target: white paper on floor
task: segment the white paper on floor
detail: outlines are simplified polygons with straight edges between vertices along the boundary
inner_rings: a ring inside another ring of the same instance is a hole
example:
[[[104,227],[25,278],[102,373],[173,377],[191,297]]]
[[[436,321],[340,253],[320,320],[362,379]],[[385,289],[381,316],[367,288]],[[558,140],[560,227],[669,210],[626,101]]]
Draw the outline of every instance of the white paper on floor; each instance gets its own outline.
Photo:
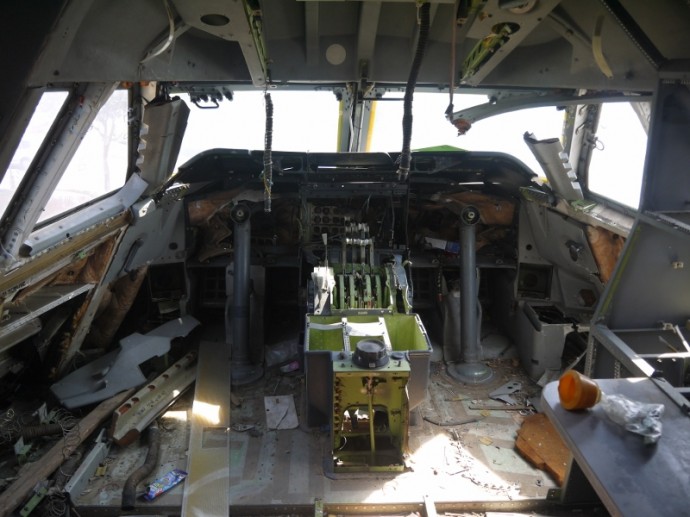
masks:
[[[298,425],[298,420],[295,407],[294,400],[292,395],[287,395],[283,396],[270,396],[264,397],[267,429],[295,429]]]

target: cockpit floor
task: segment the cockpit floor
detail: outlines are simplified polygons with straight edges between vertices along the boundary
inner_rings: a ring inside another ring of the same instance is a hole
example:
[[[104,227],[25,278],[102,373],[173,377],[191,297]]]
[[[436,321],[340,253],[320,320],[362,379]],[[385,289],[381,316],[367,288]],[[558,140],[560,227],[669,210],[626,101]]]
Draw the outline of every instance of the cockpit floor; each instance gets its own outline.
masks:
[[[525,418],[535,410],[515,408],[538,404],[541,387],[526,375],[519,365],[514,349],[501,337],[494,345],[484,346],[485,355],[495,355],[486,362],[493,370],[493,378],[484,385],[467,385],[450,377],[438,351],[432,352],[427,397],[412,413],[404,472],[333,474],[329,466],[332,459],[329,427],[308,427],[306,423],[305,378],[301,370],[285,373],[276,368],[267,371],[260,381],[233,388],[229,445],[229,498],[231,515],[319,515],[319,508],[325,508],[329,515],[364,514],[429,515],[431,507],[439,515],[482,515],[486,512],[526,512],[530,515],[562,515],[559,511],[538,511],[554,505],[546,500],[550,489],[558,488],[555,480],[547,473],[530,465],[515,448],[516,435]],[[112,449],[106,461],[105,474],[91,478],[86,488],[74,501],[80,515],[119,515],[122,488],[129,474],[145,461],[146,444],[135,443],[127,447]],[[158,468],[144,480],[140,488],[173,469],[186,469],[190,429],[188,416],[193,398],[191,389],[159,421],[162,437]],[[293,429],[268,429],[264,397],[290,398],[294,401],[297,424]],[[151,502],[140,501],[135,512],[141,514],[176,514],[181,510],[184,482]],[[512,394],[516,407],[490,398],[489,393],[510,382],[520,384],[520,389]]]

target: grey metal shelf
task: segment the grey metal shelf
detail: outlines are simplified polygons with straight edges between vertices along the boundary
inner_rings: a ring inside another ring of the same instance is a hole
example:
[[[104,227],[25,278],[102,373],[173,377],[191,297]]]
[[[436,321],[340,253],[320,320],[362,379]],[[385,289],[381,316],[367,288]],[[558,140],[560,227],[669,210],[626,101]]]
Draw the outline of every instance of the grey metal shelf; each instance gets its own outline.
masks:
[[[3,340],[22,327],[52,309],[57,307],[81,294],[91,290],[95,285],[90,283],[82,284],[76,284],[44,287],[28,296],[17,307],[10,310],[7,318],[0,322],[0,351],[3,350]]]

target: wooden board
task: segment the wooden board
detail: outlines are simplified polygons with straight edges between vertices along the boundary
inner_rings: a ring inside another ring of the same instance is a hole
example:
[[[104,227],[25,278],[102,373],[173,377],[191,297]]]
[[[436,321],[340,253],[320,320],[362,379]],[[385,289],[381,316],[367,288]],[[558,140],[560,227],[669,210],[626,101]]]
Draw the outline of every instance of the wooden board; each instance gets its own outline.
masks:
[[[36,485],[54,472],[63,462],[105,419],[111,415],[114,409],[130,397],[134,390],[132,389],[125,392],[120,393],[102,402],[97,406],[73,427],[67,434],[64,439],[57,442],[40,460],[28,465],[19,478],[10,485],[0,496],[0,516],[5,517],[11,513],[29,494]]]
[[[559,486],[562,486],[570,456],[569,450],[546,415],[542,414],[535,414],[526,418],[518,431],[515,446],[522,456],[536,467],[545,471],[552,475]]]

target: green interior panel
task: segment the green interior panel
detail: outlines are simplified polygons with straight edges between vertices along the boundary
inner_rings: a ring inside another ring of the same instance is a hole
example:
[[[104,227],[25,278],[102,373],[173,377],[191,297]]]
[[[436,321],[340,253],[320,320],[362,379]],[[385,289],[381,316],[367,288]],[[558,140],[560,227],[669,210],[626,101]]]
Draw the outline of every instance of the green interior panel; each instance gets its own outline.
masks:
[[[306,320],[307,327],[305,351],[331,351],[335,352],[344,350],[342,322],[361,323],[375,323],[379,321],[379,315],[355,315],[351,316],[329,315],[307,315]],[[430,344],[425,330],[417,314],[389,314],[382,316],[392,347],[393,351],[430,351]],[[383,336],[373,333],[368,336],[350,336],[351,349],[360,339]],[[314,328],[312,324],[323,325],[333,325],[332,329],[327,330]]]

